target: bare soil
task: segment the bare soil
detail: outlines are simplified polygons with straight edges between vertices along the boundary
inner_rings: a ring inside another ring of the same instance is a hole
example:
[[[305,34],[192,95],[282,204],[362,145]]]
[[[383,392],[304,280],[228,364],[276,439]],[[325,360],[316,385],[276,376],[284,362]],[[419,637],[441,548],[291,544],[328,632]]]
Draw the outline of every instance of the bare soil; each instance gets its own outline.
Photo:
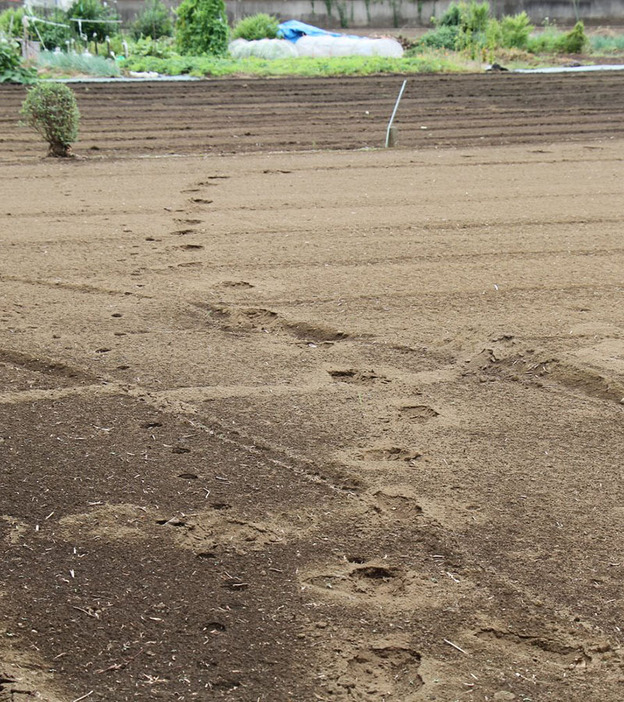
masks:
[[[243,702],[522,700],[620,701],[624,679],[622,638],[624,391],[624,190],[624,142],[621,76],[495,76],[412,78],[399,118],[400,150],[377,150],[401,79],[209,81],[194,84],[82,85],[76,89],[84,120],[75,160],[45,159],[45,144],[15,124],[22,88],[0,87],[0,208],[0,701],[239,700]]]

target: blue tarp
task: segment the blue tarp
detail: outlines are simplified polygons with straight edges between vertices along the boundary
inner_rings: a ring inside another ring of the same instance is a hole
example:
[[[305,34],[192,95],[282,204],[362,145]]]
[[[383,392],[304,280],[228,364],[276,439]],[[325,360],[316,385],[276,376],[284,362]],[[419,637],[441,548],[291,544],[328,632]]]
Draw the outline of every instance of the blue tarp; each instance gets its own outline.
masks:
[[[289,20],[280,24],[278,30],[278,36],[294,43],[303,36],[326,36],[341,37],[346,35],[338,33],[329,32],[320,28],[295,20]]]

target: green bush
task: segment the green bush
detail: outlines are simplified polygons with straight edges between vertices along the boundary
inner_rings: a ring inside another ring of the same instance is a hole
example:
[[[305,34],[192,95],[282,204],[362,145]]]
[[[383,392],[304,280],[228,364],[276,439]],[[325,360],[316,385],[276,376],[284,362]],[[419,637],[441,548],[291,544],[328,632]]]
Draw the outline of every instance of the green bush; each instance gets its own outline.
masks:
[[[176,36],[178,48],[182,54],[197,55],[208,54],[218,56],[226,55],[227,50],[229,30],[224,0],[184,0],[177,9]]]
[[[459,34],[459,27],[455,25],[442,25],[428,32],[422,36],[418,42],[417,46],[432,49],[442,49],[453,50],[456,48],[457,38]],[[414,53],[414,50],[409,50],[408,53]]]
[[[440,26],[454,26],[459,27],[461,23],[461,9],[458,4],[452,3],[440,19],[437,24]]]
[[[173,24],[170,11],[161,0],[147,0],[143,10],[138,16],[132,26],[132,34],[137,39],[144,37],[149,37],[152,39],[158,39],[162,37],[169,37],[173,35]]]
[[[505,48],[511,48],[526,49],[530,34],[534,29],[526,12],[522,12],[513,16],[507,16],[503,17],[500,23],[501,33],[500,45]]]
[[[562,53],[575,54],[582,53],[584,49],[588,44],[588,40],[584,30],[584,25],[582,21],[577,22],[572,30],[561,37],[557,43],[557,50]]]
[[[237,23],[232,32],[232,39],[236,39],[241,38],[249,41],[267,38],[271,39],[277,37],[278,27],[279,23],[277,18],[264,13],[260,13],[255,15],[244,18]]]
[[[38,33],[34,38],[41,40],[45,49],[54,49],[55,47],[66,48],[66,42],[70,40],[73,36],[73,28],[69,25],[76,24],[69,22],[68,17],[62,10],[54,9],[46,19],[57,24],[53,25],[40,22],[33,23]],[[33,26],[31,33],[35,31]],[[55,26],[57,25],[66,25],[64,26]]]
[[[0,13],[0,34],[4,35],[7,38],[17,38],[21,37],[23,33],[22,24],[22,18],[26,12],[22,7],[14,8],[10,8]]]
[[[24,84],[33,83],[36,79],[36,71],[22,66],[18,43],[12,40],[7,41],[0,39],[0,83],[13,83]]]
[[[82,34],[87,36],[89,41],[93,40],[94,36],[99,43],[105,41],[106,36],[110,36],[118,32],[117,14],[98,0],[76,0],[71,6],[67,13],[67,18],[79,18],[86,21],[82,21]],[[80,30],[78,22],[72,22],[74,32],[78,34]],[[87,20],[95,20],[93,23]]]
[[[469,3],[460,3],[461,17],[461,21],[460,25],[466,32],[477,33],[485,33],[490,19],[490,7],[488,2],[477,3],[473,1]]]
[[[527,45],[527,50],[532,53],[536,54],[547,53],[557,53],[557,44],[562,34],[553,24],[546,24],[543,30],[539,34],[531,35],[528,40]]]
[[[42,83],[30,89],[22,105],[21,114],[25,119],[24,124],[33,128],[49,143],[48,156],[66,157],[71,155],[70,151],[71,145],[77,138],[80,115],[74,94],[67,85],[59,83]]]

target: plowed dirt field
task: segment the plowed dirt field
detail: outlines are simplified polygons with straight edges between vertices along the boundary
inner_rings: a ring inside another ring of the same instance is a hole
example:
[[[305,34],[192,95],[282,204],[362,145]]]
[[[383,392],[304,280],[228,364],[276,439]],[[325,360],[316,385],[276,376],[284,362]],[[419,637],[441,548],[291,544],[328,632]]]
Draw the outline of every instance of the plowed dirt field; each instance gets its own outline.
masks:
[[[398,120],[400,149],[378,151],[401,79],[285,80],[75,86],[84,124],[74,160],[46,160],[44,143],[16,124],[23,88],[0,86],[0,701],[230,700],[244,702],[524,700],[619,702],[623,698],[624,452],[624,94],[621,74],[555,76],[482,75],[411,78]]]

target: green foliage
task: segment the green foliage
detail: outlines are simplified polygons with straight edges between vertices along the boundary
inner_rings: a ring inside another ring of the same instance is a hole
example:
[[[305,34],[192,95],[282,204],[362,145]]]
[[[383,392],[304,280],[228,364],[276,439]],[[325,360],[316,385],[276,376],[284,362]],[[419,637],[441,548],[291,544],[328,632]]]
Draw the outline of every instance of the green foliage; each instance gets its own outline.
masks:
[[[54,9],[45,17],[38,18],[21,8],[6,10],[0,14],[0,34],[8,37],[21,38],[23,34],[22,17],[26,15],[33,18],[28,25],[28,39],[37,41],[41,40],[46,48],[65,47],[65,42],[74,35],[66,14],[61,9]],[[45,19],[50,22],[66,26],[57,26],[38,21],[36,19]]]
[[[489,22],[485,34],[485,44],[490,49],[494,49],[503,46],[503,34],[500,22],[493,17]]]
[[[488,2],[477,3],[473,1],[469,3],[460,2],[461,17],[461,21],[460,25],[464,31],[475,33],[485,33],[490,17],[490,7]]]
[[[527,43],[527,50],[532,53],[538,54],[543,53],[557,53],[557,45],[562,33],[553,25],[547,24],[540,33],[530,36]]]
[[[208,54],[210,55],[221,56],[227,53],[228,36],[229,30],[224,0],[183,0],[177,10],[176,33],[177,44],[181,54],[198,55]]]
[[[459,25],[442,25],[424,34],[417,43],[417,47],[408,51],[413,54],[419,50],[419,47],[434,49],[441,49],[454,50],[456,46],[459,33]]]
[[[132,26],[132,33],[135,38],[148,37],[155,39],[173,36],[173,24],[170,11],[161,0],[147,0],[143,9],[136,19]]]
[[[10,8],[0,13],[0,34],[8,38],[12,37],[15,38],[21,37],[23,33],[22,24],[22,18],[26,12],[22,7],[14,8]]]
[[[528,16],[525,11],[513,16],[504,16],[500,23],[501,33],[500,47],[511,48],[525,49],[528,44],[529,37],[534,28],[531,24]]]
[[[436,48],[444,48],[458,50],[468,50],[474,54],[492,41],[491,37],[488,38],[488,29],[492,21],[497,22],[490,19],[490,7],[488,2],[477,3],[473,0],[469,2],[452,3],[440,19],[435,30],[424,35],[420,42],[422,46]]]
[[[262,13],[244,18],[237,23],[232,32],[232,39],[236,39],[241,38],[249,41],[267,38],[271,39],[277,37],[278,26],[279,22],[275,17]]]
[[[487,1],[480,3],[471,0],[467,2],[452,3],[437,23],[440,26],[453,26],[462,28],[464,31],[479,32],[485,32],[490,16],[490,7]]]
[[[577,22],[573,29],[566,33],[557,30],[555,26],[551,25],[547,25],[541,33],[535,36],[531,36],[528,41],[527,46],[528,51],[535,53],[552,53],[575,54],[582,53],[590,43],[585,32],[583,22]]]
[[[433,52],[426,52],[417,56],[399,59],[357,56],[328,58],[315,58],[307,57],[270,60],[257,58],[249,58],[236,61],[230,58],[180,56],[165,60],[149,57],[139,58],[131,57],[126,64],[129,69],[139,71],[154,71],[168,75],[216,76],[237,75],[280,76],[296,75],[301,76],[326,76],[371,75],[386,73],[404,74],[444,72],[456,72],[467,70],[463,65],[446,56]]]
[[[115,12],[98,0],[75,0],[67,12],[67,18],[79,18],[87,21],[82,22],[82,33],[86,35],[90,41],[95,37],[98,42],[104,42],[106,35],[110,36],[118,32],[118,24],[114,21],[119,18]],[[76,33],[79,33],[78,22],[72,22],[73,28]],[[94,23],[87,20],[96,20]]]
[[[169,58],[175,55],[172,39],[167,38],[163,38],[156,40],[149,37],[145,37],[138,40],[128,48],[131,56],[137,56],[141,57],[150,56],[160,58]]]
[[[44,19],[57,24],[53,25],[40,22],[34,23],[38,34],[34,38],[39,39],[43,42],[43,46],[47,49],[54,49],[55,47],[66,48],[66,42],[70,40],[73,36],[73,28],[69,26],[76,23],[70,23],[66,14],[61,9],[55,9]],[[31,33],[35,31],[33,27]],[[64,26],[55,26],[57,25],[66,25]]]
[[[587,35],[586,37],[583,21],[577,22],[572,30],[562,36],[558,44],[558,50],[562,53],[575,54],[582,53],[588,42]]]
[[[624,35],[601,35],[595,34],[589,38],[591,51],[600,54],[612,54],[624,52]]]
[[[42,83],[30,89],[24,102],[20,113],[25,119],[24,124],[33,128],[49,143],[49,156],[69,156],[71,144],[77,139],[80,115],[74,94],[68,86],[60,83]]]
[[[0,39],[0,83],[9,83],[28,84],[36,82],[36,73],[33,69],[27,68],[22,65],[18,44],[12,40],[7,41]]]
[[[461,23],[461,9],[458,4],[452,3],[440,19],[437,24],[440,26],[450,26],[459,27]]]
[[[102,56],[95,56],[87,54],[65,53],[58,53],[46,51],[42,51],[38,58],[38,65],[50,71],[55,75],[70,75],[81,74],[99,77],[115,77],[120,75],[120,70],[115,62]]]

